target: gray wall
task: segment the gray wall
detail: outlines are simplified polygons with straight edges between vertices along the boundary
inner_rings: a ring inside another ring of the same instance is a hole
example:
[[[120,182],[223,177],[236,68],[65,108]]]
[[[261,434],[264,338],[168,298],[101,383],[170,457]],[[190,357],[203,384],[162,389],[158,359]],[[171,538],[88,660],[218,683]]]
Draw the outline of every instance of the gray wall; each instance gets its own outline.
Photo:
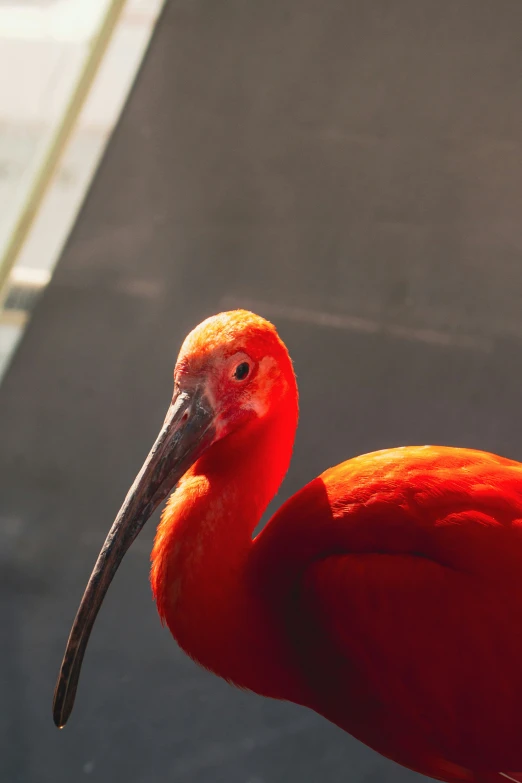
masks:
[[[481,447],[521,459],[522,292],[522,4],[516,0],[418,0],[320,1],[170,0],[142,71],[52,282],[45,293],[0,392],[0,516],[1,643],[0,780],[10,783],[113,782],[268,783],[414,780],[412,775],[385,761],[312,713],[238,692],[200,670],[181,653],[157,620],[146,576],[153,524],[141,536],[113,585],[91,641],[75,713],[64,733],[54,730],[50,710],[54,682],[72,617],[104,535],[158,428],[170,398],[172,368],[182,336],[203,317],[231,305],[247,305],[274,319],[294,358],[300,384],[302,416],[294,462],[278,502],[324,468],[357,453],[396,444],[434,442]]]

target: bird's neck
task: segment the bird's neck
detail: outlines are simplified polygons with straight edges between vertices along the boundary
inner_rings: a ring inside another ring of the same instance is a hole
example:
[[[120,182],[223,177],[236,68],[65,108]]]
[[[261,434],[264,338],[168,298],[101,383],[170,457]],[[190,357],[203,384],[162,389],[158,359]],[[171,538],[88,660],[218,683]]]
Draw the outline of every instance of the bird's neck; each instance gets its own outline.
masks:
[[[297,400],[289,394],[275,413],[245,429],[231,434],[213,446],[189,471],[169,500],[159,525],[152,557],[151,581],[159,612],[182,648],[200,664],[239,686],[253,690],[264,695],[299,700],[299,687],[287,655],[284,635],[265,600],[263,586],[252,580],[249,565],[253,532],[268,504],[278,489],[290,462],[297,421]]]

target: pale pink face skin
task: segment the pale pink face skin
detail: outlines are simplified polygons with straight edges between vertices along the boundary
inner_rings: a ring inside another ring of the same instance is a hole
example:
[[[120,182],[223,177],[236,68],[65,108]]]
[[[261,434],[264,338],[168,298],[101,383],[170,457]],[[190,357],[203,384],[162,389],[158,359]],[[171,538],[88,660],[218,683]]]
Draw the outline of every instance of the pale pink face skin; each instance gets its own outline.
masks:
[[[271,356],[265,356],[259,361],[255,361],[244,351],[239,351],[227,357],[217,350],[203,366],[193,370],[189,367],[176,368],[175,377],[176,386],[181,390],[201,387],[215,414],[216,441],[253,417],[260,419],[265,417],[276,403],[287,384],[277,365],[276,360]],[[235,377],[239,367],[244,368],[245,363],[249,366],[245,377]]]

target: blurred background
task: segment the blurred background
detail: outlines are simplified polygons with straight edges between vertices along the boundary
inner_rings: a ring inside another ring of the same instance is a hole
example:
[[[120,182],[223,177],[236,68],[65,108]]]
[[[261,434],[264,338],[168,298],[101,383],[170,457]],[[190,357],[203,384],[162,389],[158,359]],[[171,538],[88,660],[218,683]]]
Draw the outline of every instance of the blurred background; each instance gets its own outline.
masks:
[[[522,104],[520,100],[522,5],[516,0],[371,0],[265,0],[261,3],[232,0],[0,0],[0,568],[1,636],[0,780],[10,783],[102,782],[277,783],[412,781],[416,776],[383,759],[313,713],[237,691],[198,668],[182,654],[158,620],[148,584],[149,555],[157,514],[131,549],[110,591],[90,642],[75,712],[65,731],[57,732],[51,718],[52,692],[70,625],[100,545],[163,419],[172,391],[172,367],[186,332],[211,313],[237,306],[251,308],[274,321],[294,360],[301,392],[301,420],[292,467],[273,507],[325,468],[358,453],[395,445],[432,442],[481,448],[521,460],[522,334]]]

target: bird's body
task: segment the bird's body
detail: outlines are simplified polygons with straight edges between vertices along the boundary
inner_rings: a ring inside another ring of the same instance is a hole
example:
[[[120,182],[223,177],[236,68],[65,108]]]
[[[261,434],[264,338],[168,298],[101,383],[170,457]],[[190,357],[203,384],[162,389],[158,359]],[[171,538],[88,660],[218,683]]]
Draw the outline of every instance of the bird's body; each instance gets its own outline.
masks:
[[[249,517],[248,500],[235,488],[227,504],[227,488],[219,485],[212,496],[213,477],[192,474],[182,482],[165,512],[153,556],[153,586],[160,611],[180,645],[201,664],[238,685],[272,697],[292,700],[314,709],[383,754],[411,768],[442,779],[494,779],[496,773],[522,769],[522,464],[481,452],[439,447],[407,447],[373,453],[352,459],[324,473],[286,502],[254,540],[240,535],[258,522],[260,507]],[[255,476],[240,476],[238,481],[246,496]],[[180,524],[176,511],[192,509]],[[197,500],[193,505],[187,495],[196,490]],[[256,467],[241,459],[245,471]]]
[[[209,319],[187,338],[176,369],[177,398],[198,383],[214,413],[212,438],[184,468],[163,514],[153,550],[151,581],[160,614],[181,646],[197,662],[240,687],[311,708],[384,755],[408,767],[441,780],[498,783],[522,769],[522,464],[479,451],[431,446],[390,449],[354,458],[328,470],[284,503],[257,537],[252,534],[283,478],[290,462],[297,420],[297,390],[290,360],[273,327],[256,316],[239,311]],[[131,491],[121,513],[126,521],[137,502]],[[161,435],[151,454],[157,475],[158,451],[164,448]],[[139,492],[149,468],[145,467],[136,482]],[[154,483],[164,492],[166,472]]]

